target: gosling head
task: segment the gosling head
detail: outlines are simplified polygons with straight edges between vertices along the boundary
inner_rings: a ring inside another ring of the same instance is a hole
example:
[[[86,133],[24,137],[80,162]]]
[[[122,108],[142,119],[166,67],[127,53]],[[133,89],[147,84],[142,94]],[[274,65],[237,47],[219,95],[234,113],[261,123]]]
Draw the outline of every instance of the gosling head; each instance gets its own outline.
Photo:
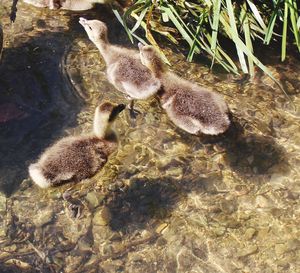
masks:
[[[123,104],[115,104],[108,102],[104,102],[96,108],[95,112],[94,121],[94,134],[99,138],[104,138],[111,134],[111,125],[114,121],[120,112],[124,110],[126,106]]]
[[[79,22],[84,28],[87,33],[90,40],[94,43],[100,42],[102,41],[107,42],[107,28],[106,24],[101,21],[97,20],[88,20],[82,17],[80,17]]]
[[[157,76],[158,76],[165,71],[165,65],[158,52],[153,46],[146,46],[141,43],[138,44],[138,45],[140,53],[140,57],[142,64],[146,66],[148,68]]]

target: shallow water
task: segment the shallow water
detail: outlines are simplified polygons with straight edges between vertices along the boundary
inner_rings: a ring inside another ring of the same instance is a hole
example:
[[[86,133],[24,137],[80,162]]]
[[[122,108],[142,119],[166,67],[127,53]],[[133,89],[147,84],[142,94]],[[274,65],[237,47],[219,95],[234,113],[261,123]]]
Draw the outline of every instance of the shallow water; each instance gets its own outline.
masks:
[[[224,96],[233,114],[238,134],[230,133],[217,139],[194,137],[176,128],[168,119],[156,99],[136,102],[136,107],[141,113],[134,122],[125,110],[115,124],[121,142],[118,152],[112,155],[107,165],[93,178],[74,185],[67,185],[48,190],[38,189],[28,178],[27,169],[45,147],[60,137],[90,131],[94,107],[104,99],[120,102],[127,100],[106,81],[104,63],[96,48],[90,43],[78,21],[79,16],[103,19],[112,30],[109,37],[114,43],[129,45],[126,35],[109,10],[102,7],[85,13],[73,13],[34,8],[20,2],[18,6],[17,20],[12,26],[9,22],[10,1],[4,0],[4,9],[0,10],[5,38],[2,63],[0,69],[0,104],[7,114],[0,125],[1,160],[0,179],[0,272],[226,272],[296,272],[300,266],[299,215],[300,176],[299,172],[300,152],[299,120],[300,116],[300,94],[299,59],[291,58],[284,64],[276,64],[276,57],[268,59],[274,73],[282,82],[294,103],[296,109],[268,79],[259,73],[255,80],[249,81],[223,74],[213,74],[201,63],[187,63],[179,52],[165,51],[177,73],[204,86],[213,88]],[[82,204],[80,219],[73,218],[61,194],[71,187],[73,199]]]

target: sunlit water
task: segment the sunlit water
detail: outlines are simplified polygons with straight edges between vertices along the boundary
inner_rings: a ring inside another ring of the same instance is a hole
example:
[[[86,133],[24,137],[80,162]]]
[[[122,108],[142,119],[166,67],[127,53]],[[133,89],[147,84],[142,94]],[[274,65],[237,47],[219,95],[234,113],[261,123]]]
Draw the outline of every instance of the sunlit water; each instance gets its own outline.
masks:
[[[286,64],[276,64],[277,57],[271,60],[273,73],[280,79],[294,103],[296,109],[268,79],[260,74],[251,82],[223,74],[212,74],[203,63],[187,63],[182,54],[165,50],[175,72],[206,87],[213,88],[225,97],[233,114],[238,133],[232,133],[217,139],[201,138],[190,135],[176,128],[169,120],[156,99],[136,102],[136,107],[141,113],[136,120],[131,120],[126,110],[121,114],[115,125],[120,141],[118,152],[112,155],[106,166],[93,178],[74,185],[66,185],[48,190],[38,189],[28,177],[27,168],[49,144],[63,136],[74,135],[90,131],[94,108],[103,100],[126,102],[125,98],[107,82],[103,60],[78,23],[79,16],[103,19],[112,31],[109,36],[114,43],[129,45],[126,35],[109,10],[101,7],[85,13],[50,11],[19,3],[16,23],[9,23],[10,1],[4,0],[0,12],[4,33],[4,49],[0,72],[0,121],[1,164],[0,176],[0,272],[106,272],[267,272],[297,272],[300,267],[299,257],[300,253],[299,204],[300,182],[299,166],[300,144],[299,123],[300,113],[299,76],[300,62],[292,57]],[[74,201],[82,205],[81,215],[78,220],[73,218],[62,195],[70,187]]]

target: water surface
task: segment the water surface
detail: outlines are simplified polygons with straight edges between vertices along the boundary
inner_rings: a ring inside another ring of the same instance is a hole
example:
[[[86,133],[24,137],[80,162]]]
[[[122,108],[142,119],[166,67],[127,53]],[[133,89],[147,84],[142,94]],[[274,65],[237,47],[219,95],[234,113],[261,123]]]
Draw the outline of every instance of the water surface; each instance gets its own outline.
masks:
[[[171,123],[155,98],[137,102],[136,107],[142,113],[132,121],[125,110],[115,124],[121,142],[118,152],[112,155],[107,165],[93,178],[74,185],[68,185],[48,190],[38,189],[28,177],[27,168],[49,144],[63,136],[84,133],[90,130],[95,106],[103,100],[126,102],[125,98],[106,81],[104,61],[78,23],[79,16],[103,19],[112,31],[108,34],[114,43],[129,46],[126,35],[109,10],[102,7],[83,13],[73,13],[35,8],[19,2],[17,20],[12,26],[9,21],[10,1],[4,0],[0,13],[5,35],[3,58],[0,70],[0,107],[5,110],[7,121],[0,123],[1,162],[0,175],[0,267],[2,272],[149,272],[298,272],[300,251],[299,230],[300,157],[299,112],[300,60],[292,57],[284,64],[277,64],[278,57],[269,58],[270,67],[285,87],[295,105],[296,111],[283,94],[260,72],[254,80],[249,81],[233,77],[224,73],[212,74],[204,63],[188,63],[180,52],[164,48],[175,72],[206,87],[212,88],[224,96],[233,114],[238,133],[231,133],[217,139],[192,136],[178,129]],[[72,197],[83,205],[80,219],[73,219],[61,194],[71,187]]]

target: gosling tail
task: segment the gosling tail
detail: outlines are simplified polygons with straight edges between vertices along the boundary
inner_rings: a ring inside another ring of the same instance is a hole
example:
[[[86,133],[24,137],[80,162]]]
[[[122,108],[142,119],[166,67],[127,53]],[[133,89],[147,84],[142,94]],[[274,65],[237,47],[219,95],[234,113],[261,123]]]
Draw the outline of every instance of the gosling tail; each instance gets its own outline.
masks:
[[[50,183],[43,174],[41,169],[38,164],[31,164],[29,167],[29,174],[32,179],[39,187],[44,188],[48,188],[50,185]]]

